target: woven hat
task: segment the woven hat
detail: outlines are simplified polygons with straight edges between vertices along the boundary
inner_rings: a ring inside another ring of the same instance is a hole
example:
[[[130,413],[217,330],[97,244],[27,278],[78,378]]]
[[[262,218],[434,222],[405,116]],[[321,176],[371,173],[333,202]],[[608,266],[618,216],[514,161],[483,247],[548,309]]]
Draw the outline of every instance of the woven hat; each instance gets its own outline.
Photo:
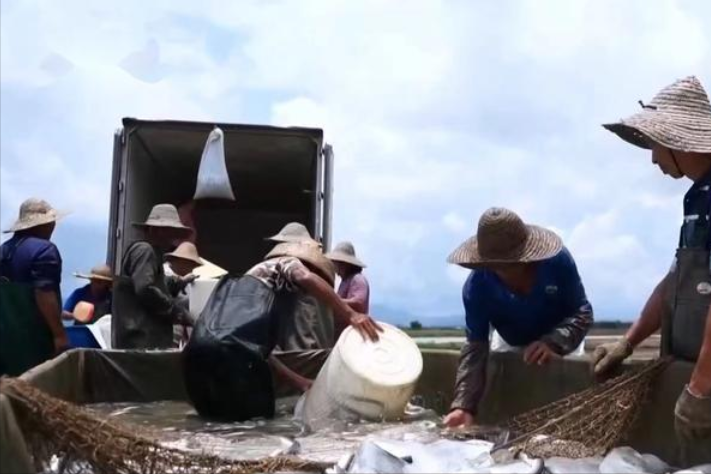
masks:
[[[29,229],[54,222],[60,220],[69,213],[56,210],[46,201],[36,198],[29,198],[21,204],[18,218],[12,226],[2,233],[11,233]]]
[[[80,273],[74,273],[75,277],[84,279],[93,280],[113,281],[113,276],[111,270],[109,266],[104,264],[94,266],[88,274]]]
[[[267,238],[266,240],[279,243],[305,243],[321,247],[320,243],[312,238],[308,230],[303,224],[296,222],[292,222],[287,224],[275,235]]]
[[[293,257],[298,259],[307,264],[331,285],[333,285],[335,280],[335,268],[329,259],[327,259],[318,247],[309,244],[301,243],[282,243],[274,247],[266,256],[265,260],[281,257]]]
[[[615,133],[623,139],[637,146],[650,150],[653,144],[657,143],[670,149],[688,152],[711,153],[711,103],[706,92],[697,78],[692,76],[679,80],[661,90],[648,105],[641,102],[642,111],[617,123],[602,125],[607,129]]]
[[[187,260],[194,263],[198,265],[203,265],[203,261],[199,256],[196,246],[190,242],[183,242],[172,252],[165,255],[166,258],[175,258],[180,259]]]
[[[362,261],[357,258],[353,244],[351,242],[345,241],[336,245],[332,251],[326,254],[327,258],[333,261],[346,263],[361,268],[366,268],[366,265]]]
[[[171,204],[158,204],[152,208],[147,220],[143,223],[134,223],[135,226],[144,227],[157,227],[170,228],[188,231],[193,229],[191,229],[182,224],[176,207]]]
[[[479,221],[477,234],[463,242],[448,258],[448,262],[467,268],[475,268],[495,263],[522,263],[533,262],[547,259],[556,255],[563,247],[561,239],[554,232],[537,226],[525,224],[517,214],[505,208],[491,208],[484,212]]]

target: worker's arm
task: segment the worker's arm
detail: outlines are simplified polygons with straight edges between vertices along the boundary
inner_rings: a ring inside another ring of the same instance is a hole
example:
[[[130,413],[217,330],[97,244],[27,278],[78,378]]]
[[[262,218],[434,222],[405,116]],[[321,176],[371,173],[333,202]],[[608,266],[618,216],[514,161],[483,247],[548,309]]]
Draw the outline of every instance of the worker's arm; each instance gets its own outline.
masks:
[[[375,341],[379,339],[378,332],[382,330],[378,324],[369,316],[356,311],[343,302],[330,286],[321,278],[302,265],[291,270],[291,280],[306,292],[331,307],[335,316],[345,323],[352,326],[365,338]]]
[[[668,276],[665,276],[657,285],[644,306],[639,318],[633,324],[624,337],[632,347],[635,347],[659,330],[661,327],[664,310],[663,298]]]
[[[35,298],[38,309],[51,331],[53,337],[55,352],[58,354],[69,348],[69,341],[61,319],[62,311],[59,302],[59,297],[54,290],[39,289],[35,289]]]
[[[157,255],[151,246],[147,243],[140,243],[133,246],[130,251],[128,266],[135,293],[139,301],[153,313],[176,322],[182,322],[187,316],[181,307],[175,304],[175,300],[166,291],[166,282],[160,282],[158,278],[164,278],[156,270],[161,263],[157,261]]]
[[[454,399],[451,405],[450,412],[445,419],[445,424],[450,427],[474,424],[478,411],[478,406],[483,396],[486,385],[486,372],[489,350],[488,341],[472,341],[466,343],[461,350],[454,391]]]
[[[593,311],[591,305],[586,301],[583,305],[579,307],[575,313],[562,321],[548,334],[541,339],[549,345],[554,352],[559,355],[567,355],[574,351],[583,341],[593,323]]]
[[[268,359],[268,363],[277,375],[287,381],[289,384],[303,392],[307,391],[311,386],[313,382],[312,380],[304,377],[293,371],[277,358],[273,355],[270,355]]]
[[[62,322],[62,313],[61,300],[58,291],[61,280],[62,263],[60,254],[56,246],[48,242],[44,248],[36,255],[31,264],[30,269],[34,291],[34,295],[38,310],[52,333],[54,344],[55,353],[60,353],[69,347],[68,338]]]
[[[711,306],[707,314],[703,342],[689,385],[689,389],[693,394],[703,396],[711,396]]]
[[[634,347],[639,344],[660,329],[664,311],[663,297],[669,273],[654,289],[643,309],[639,318],[618,342],[603,344],[597,347],[593,354],[593,364],[595,375],[604,377],[608,376],[628,357],[632,354]]]

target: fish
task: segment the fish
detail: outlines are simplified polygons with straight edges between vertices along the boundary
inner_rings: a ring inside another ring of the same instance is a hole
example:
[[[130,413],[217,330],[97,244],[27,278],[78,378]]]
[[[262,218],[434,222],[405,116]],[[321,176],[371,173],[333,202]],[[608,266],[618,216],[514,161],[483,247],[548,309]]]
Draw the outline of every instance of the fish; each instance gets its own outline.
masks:
[[[347,473],[378,474],[391,474],[404,473],[407,465],[407,461],[387,451],[374,442],[368,440],[363,442],[351,461],[346,471]]]
[[[281,445],[277,450],[273,451],[269,456],[273,457],[291,455],[298,455],[301,451],[301,446],[298,440],[284,437],[280,436],[281,437],[277,437]]]
[[[599,457],[591,457],[576,459],[557,457],[548,458],[544,460],[545,469],[551,474],[580,474],[597,473],[604,458],[597,456]]]
[[[693,467],[674,472],[673,474],[711,474],[711,464],[704,464]]]
[[[670,470],[668,465],[655,456],[650,454],[642,455],[630,447],[618,447],[609,452],[600,464],[599,469],[601,474],[618,474],[633,473],[664,474]]]

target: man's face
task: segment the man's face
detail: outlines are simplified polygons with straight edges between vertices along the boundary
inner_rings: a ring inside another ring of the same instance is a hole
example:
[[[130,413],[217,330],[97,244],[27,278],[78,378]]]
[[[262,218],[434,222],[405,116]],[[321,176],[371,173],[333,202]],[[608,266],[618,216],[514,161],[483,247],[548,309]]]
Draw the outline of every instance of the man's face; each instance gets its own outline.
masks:
[[[168,262],[173,272],[177,275],[182,277],[191,274],[197,266],[195,263],[184,259],[176,258],[169,258]]]
[[[671,150],[660,145],[654,145],[652,152],[652,163],[657,165],[664,174],[676,179],[684,178],[684,175],[679,167],[679,163],[675,161],[675,158],[672,154]]]

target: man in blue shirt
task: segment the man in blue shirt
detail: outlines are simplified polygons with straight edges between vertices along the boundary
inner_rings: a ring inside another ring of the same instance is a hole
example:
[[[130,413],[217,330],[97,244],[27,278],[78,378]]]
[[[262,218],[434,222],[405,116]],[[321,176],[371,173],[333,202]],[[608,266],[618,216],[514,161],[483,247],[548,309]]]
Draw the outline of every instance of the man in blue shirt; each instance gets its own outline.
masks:
[[[467,240],[449,256],[448,262],[473,269],[463,288],[463,298],[466,315],[467,341],[462,351],[455,387],[455,398],[444,424],[450,427],[474,425],[478,406],[484,392],[489,345],[489,331],[492,326],[508,344],[522,349],[524,362],[541,366],[556,357],[569,354],[582,342],[593,321],[593,314],[573,258],[555,233],[537,226],[527,225],[512,211],[501,208],[490,208],[480,218],[477,235]]]
[[[600,375],[607,374],[631,354],[634,348],[653,333],[661,329],[662,353],[695,364],[687,386],[682,389],[675,408],[675,424],[681,449],[682,463],[690,465],[711,461],[711,219],[711,102],[697,77],[691,76],[679,80],[666,87],[648,104],[640,103],[642,111],[617,123],[603,126],[632,144],[651,151],[652,163],[657,165],[664,174],[676,179],[688,178],[694,182],[685,196],[683,205],[684,215],[675,259],[671,269],[652,292],[638,319],[619,342],[600,346],[594,355],[595,372]]]
[[[111,311],[111,301],[112,277],[111,270],[107,265],[104,264],[94,267],[88,275],[80,274],[75,274],[76,277],[89,280],[89,283],[73,291],[66,300],[63,307],[63,317],[66,319],[74,319],[74,324],[79,325],[90,324],[94,322]],[[76,306],[81,302],[90,303],[94,309],[88,320],[79,315],[74,314]]]
[[[0,318],[0,374],[18,375],[68,348],[69,342],[61,320],[61,295],[60,290],[62,259],[57,248],[50,240],[55,228],[56,221],[62,216],[45,201],[31,198],[21,204],[18,221],[4,233],[14,233],[13,237],[0,246]]]

